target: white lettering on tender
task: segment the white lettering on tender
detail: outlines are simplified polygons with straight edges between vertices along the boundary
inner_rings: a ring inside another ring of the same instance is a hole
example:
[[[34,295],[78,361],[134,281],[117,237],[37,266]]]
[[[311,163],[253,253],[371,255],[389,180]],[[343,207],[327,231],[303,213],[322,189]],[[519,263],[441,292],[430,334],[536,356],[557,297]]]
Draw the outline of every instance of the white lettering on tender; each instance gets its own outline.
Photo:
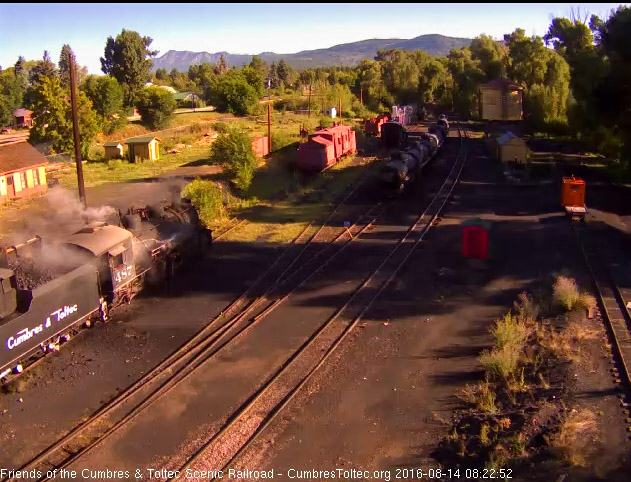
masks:
[[[20,331],[14,336],[9,337],[7,340],[7,346],[10,351],[31,338],[35,335],[41,333],[45,328],[49,328],[51,325],[51,321],[50,316],[55,316],[54,321],[60,321],[64,319],[68,316],[78,311],[78,303],[71,306],[64,305],[64,307],[52,312],[51,315],[46,318],[45,324],[41,324],[32,329],[26,328]]]

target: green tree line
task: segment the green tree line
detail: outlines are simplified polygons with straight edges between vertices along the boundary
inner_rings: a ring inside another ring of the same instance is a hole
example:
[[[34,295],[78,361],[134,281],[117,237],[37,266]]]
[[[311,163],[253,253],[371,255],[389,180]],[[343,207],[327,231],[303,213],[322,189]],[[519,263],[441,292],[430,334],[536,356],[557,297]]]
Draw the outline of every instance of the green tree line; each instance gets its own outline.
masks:
[[[631,158],[631,112],[628,108],[631,92],[628,80],[631,68],[631,8],[621,6],[604,19],[594,16],[588,20],[554,17],[545,36],[526,36],[524,29],[517,29],[497,40],[484,34],[476,37],[468,47],[452,50],[447,56],[434,56],[422,51],[382,50],[372,60],[363,60],[354,67],[321,67],[296,71],[283,60],[268,64],[256,55],[244,68],[230,67],[222,55],[216,64],[205,63],[190,66],[187,72],[159,69],[152,75],[152,39],[128,30],[107,39],[101,63],[104,76],[86,75],[85,69],[77,68],[81,94],[82,127],[88,143],[93,131],[111,132],[121,127],[133,106],[138,107],[146,124],[154,129],[168,125],[176,105],[167,90],[145,87],[146,83],[173,86],[176,90],[194,92],[219,111],[242,115],[263,113],[259,100],[265,95],[279,95],[282,99],[275,104],[276,109],[305,109],[310,103],[313,110],[336,106],[341,99],[344,113],[361,117],[389,109],[395,104],[408,103],[419,105],[429,103],[474,119],[478,113],[480,84],[503,76],[524,86],[525,121],[532,132],[551,132],[569,135],[584,142],[587,147],[614,157]],[[65,45],[57,67],[46,52],[40,61],[27,61],[21,56],[13,66],[0,71],[0,124],[11,125],[13,109],[23,106],[31,108],[49,127],[35,129],[33,137],[52,140],[56,148],[64,150],[68,121],[68,78],[70,47]],[[306,88],[312,88],[313,96],[302,95]]]

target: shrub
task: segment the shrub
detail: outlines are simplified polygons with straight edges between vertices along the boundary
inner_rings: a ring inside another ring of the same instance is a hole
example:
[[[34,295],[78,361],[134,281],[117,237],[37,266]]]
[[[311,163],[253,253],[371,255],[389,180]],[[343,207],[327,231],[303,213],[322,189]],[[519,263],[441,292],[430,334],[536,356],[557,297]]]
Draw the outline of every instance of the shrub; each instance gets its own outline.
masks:
[[[143,123],[152,129],[157,129],[165,127],[170,123],[174,111],[176,107],[176,102],[173,98],[172,94],[166,90],[156,87],[145,87],[141,93],[137,104],[138,110],[142,118]]]
[[[214,130],[219,134],[227,132],[229,125],[228,123],[221,121],[219,121],[214,124]]]
[[[515,372],[518,365],[520,350],[512,346],[508,345],[501,348],[497,348],[490,351],[486,351],[480,356],[479,360],[489,374],[502,378],[505,380],[512,376]]]
[[[273,106],[274,110],[279,111],[291,111],[308,109],[308,99],[298,96],[294,95],[289,97],[274,101]],[[312,111],[314,107],[313,100],[312,103]]]
[[[517,313],[517,317],[518,321],[527,323],[536,321],[540,311],[540,307],[539,306],[531,295],[526,292],[523,292],[518,295],[518,300],[514,302],[514,308]]]
[[[463,390],[460,398],[466,402],[487,413],[494,414],[499,412],[499,408],[496,402],[496,395],[487,382],[481,383],[477,385],[467,385]]]
[[[211,147],[210,159],[212,163],[219,164],[223,166],[226,172],[230,174],[235,185],[243,191],[247,190],[251,184],[258,161],[252,149],[252,142],[248,134],[236,127],[232,126],[227,126],[223,134],[220,134]]]
[[[568,415],[564,416],[557,430],[553,433],[545,437],[549,445],[558,458],[572,465],[581,466],[585,465],[585,458],[590,449],[591,445],[593,448],[593,441],[598,432],[598,426],[595,414],[590,409],[572,409]]]
[[[181,193],[182,197],[186,197],[190,199],[193,204],[198,210],[201,220],[207,225],[213,221],[224,217],[223,195],[221,187],[211,181],[203,180],[198,178],[184,186]]]
[[[555,303],[561,306],[568,311],[572,310],[580,298],[580,294],[574,279],[561,276],[559,276],[553,286],[553,299]]]
[[[525,324],[518,321],[519,320],[509,312],[501,319],[496,321],[495,325],[491,330],[491,332],[495,338],[497,347],[501,349],[505,347],[512,347],[520,352],[529,334],[529,329]]]
[[[585,292],[581,292],[575,306],[578,309],[591,309],[595,308],[597,303],[595,297]]]

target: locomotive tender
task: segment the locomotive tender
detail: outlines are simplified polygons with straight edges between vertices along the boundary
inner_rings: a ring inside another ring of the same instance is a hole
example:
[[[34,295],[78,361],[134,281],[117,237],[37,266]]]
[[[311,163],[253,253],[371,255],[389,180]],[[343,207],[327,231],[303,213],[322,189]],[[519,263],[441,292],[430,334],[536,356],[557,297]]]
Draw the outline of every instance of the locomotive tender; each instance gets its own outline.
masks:
[[[170,279],[176,268],[190,257],[203,255],[212,241],[212,233],[201,224],[196,210],[186,198],[177,203],[156,207],[130,208],[125,216],[119,213],[119,225],[98,222],[87,225],[57,245],[48,246],[37,236],[20,245],[4,248],[0,252],[0,379],[23,371],[22,363],[40,352],[56,351],[61,343],[69,340],[71,331],[83,323],[88,327],[93,319],[107,321],[111,310],[132,299],[148,283]]]

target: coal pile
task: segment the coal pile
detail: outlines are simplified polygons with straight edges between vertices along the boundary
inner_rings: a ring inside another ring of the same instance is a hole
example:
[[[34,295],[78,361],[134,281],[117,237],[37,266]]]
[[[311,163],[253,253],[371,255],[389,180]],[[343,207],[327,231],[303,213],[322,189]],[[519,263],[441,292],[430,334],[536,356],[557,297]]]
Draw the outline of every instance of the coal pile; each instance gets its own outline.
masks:
[[[17,285],[19,289],[26,290],[32,290],[54,279],[58,273],[51,269],[36,264],[34,260],[30,258],[9,259],[9,266],[15,273]]]

